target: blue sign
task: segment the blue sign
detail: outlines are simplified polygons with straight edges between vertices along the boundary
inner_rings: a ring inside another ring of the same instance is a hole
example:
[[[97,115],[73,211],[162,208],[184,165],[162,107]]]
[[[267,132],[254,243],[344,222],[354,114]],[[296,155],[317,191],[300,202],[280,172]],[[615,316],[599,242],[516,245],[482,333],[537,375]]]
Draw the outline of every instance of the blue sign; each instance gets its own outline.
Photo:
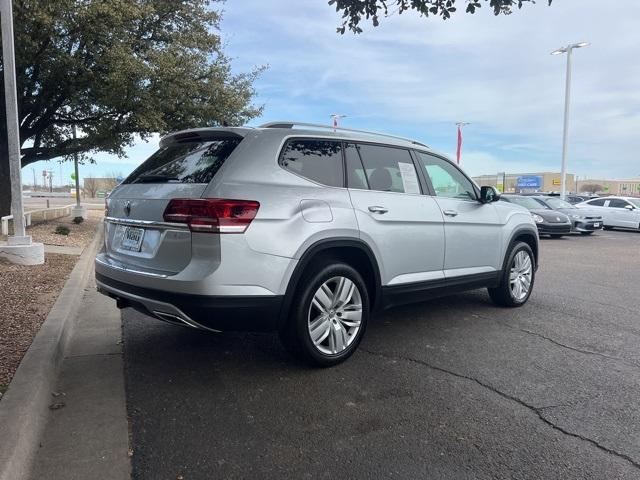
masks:
[[[521,176],[517,178],[517,182],[516,187],[519,188],[538,188],[538,189],[542,187],[542,176]]]

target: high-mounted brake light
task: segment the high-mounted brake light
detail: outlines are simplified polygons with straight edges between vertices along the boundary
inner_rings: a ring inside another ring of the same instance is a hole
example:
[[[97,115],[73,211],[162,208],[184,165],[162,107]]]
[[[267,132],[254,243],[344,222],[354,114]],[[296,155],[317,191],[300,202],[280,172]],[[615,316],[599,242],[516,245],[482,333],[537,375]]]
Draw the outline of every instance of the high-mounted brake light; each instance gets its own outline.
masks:
[[[166,207],[163,217],[166,222],[179,223],[186,223],[191,231],[198,232],[221,233],[244,233],[256,215],[260,205],[258,201],[219,199],[172,199]]]

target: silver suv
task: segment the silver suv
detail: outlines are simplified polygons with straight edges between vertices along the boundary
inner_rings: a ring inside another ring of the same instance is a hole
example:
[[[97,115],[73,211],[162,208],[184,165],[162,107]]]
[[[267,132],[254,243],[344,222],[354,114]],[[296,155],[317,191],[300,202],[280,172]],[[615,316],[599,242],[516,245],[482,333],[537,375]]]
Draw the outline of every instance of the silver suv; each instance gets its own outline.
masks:
[[[491,187],[478,188],[456,165],[419,142],[388,135],[281,121],[256,128],[205,128],[176,132],[163,138],[157,151],[108,196],[105,223],[105,246],[95,259],[97,289],[117,300],[118,308],[131,307],[168,322],[211,331],[245,330],[278,331],[285,346],[298,357],[319,366],[335,365],[349,357],[361,341],[373,311],[445,294],[485,287],[496,304],[512,307],[524,305],[532,291],[538,259],[538,233],[531,216],[525,209],[498,200],[499,194]]]

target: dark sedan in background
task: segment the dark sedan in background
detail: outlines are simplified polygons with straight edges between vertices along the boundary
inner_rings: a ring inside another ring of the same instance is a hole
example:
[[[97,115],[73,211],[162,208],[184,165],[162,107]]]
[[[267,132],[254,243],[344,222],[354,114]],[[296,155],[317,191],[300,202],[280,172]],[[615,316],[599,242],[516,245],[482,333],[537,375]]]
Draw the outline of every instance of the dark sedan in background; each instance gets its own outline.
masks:
[[[570,203],[563,200],[557,197],[543,196],[530,197],[539,202],[542,206],[547,207],[567,215],[572,223],[572,231],[587,235],[592,234],[594,231],[603,229],[603,219],[601,215],[593,210],[580,209]]]
[[[548,235],[555,239],[571,233],[572,227],[572,223],[567,215],[563,214],[543,205],[532,197],[515,195],[501,195],[501,201],[505,201],[511,203],[524,207],[530,211],[538,229],[539,235]]]

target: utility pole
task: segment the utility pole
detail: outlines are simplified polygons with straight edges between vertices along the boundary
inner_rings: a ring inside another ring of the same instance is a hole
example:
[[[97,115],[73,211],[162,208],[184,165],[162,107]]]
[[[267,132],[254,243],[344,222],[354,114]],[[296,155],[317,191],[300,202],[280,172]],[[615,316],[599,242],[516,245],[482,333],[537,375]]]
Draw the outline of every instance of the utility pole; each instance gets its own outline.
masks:
[[[0,256],[7,258],[10,262],[26,265],[44,264],[44,248],[42,243],[32,243],[31,237],[26,235],[23,204],[19,126],[15,65],[12,0],[0,0],[0,26],[2,42],[4,85],[8,148],[8,157],[10,167],[11,197],[14,235],[8,237],[6,245],[0,245]]]

